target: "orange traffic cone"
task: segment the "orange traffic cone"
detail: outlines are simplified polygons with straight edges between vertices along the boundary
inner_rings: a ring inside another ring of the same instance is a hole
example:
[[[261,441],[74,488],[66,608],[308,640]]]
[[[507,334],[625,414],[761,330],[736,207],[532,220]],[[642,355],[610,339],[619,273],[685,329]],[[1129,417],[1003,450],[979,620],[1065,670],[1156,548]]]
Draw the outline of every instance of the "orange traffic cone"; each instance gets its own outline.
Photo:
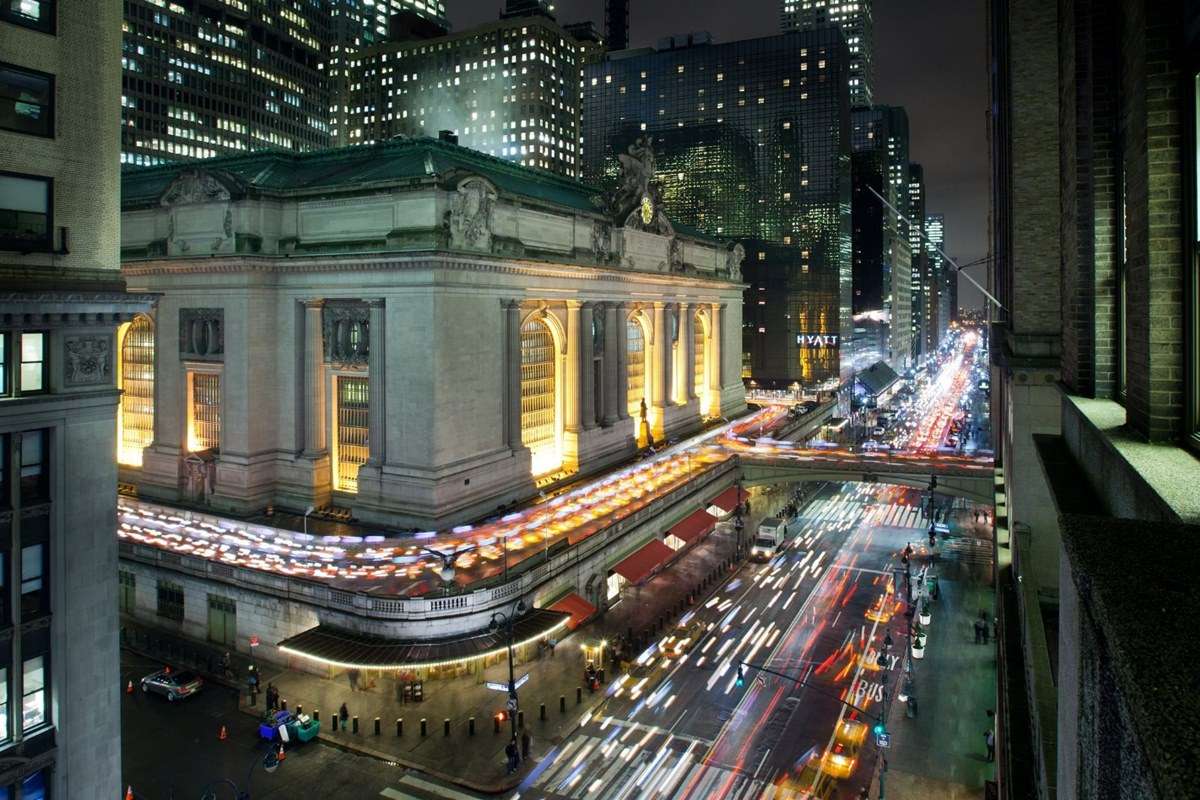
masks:
[[[125,800],[134,800],[134,795],[131,786],[128,786],[125,795]]]
[[[277,755],[277,759],[280,763],[286,759],[286,753],[284,748],[282,744],[281,744],[278,751]]]
[[[164,673],[169,675],[172,671],[170,665],[165,665],[164,669]]]
[[[221,742],[228,738],[227,730],[225,724],[220,727],[218,738]]]
[[[131,679],[127,684],[126,693],[131,694],[135,691]]]

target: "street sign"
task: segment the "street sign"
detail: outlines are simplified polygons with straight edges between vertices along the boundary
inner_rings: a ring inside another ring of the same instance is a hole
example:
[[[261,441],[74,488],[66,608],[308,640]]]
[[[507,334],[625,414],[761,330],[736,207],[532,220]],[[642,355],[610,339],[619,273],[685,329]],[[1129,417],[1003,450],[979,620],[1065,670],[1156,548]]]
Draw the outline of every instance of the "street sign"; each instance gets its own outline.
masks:
[[[513,712],[517,711],[518,705],[517,697],[513,696],[509,696],[506,706],[508,711]]]
[[[876,734],[876,743],[879,748],[886,748],[890,747],[890,733],[884,733]]]
[[[259,636],[255,635],[251,635],[249,638],[249,643],[250,647],[258,647],[260,644]]]
[[[489,681],[484,683],[486,688],[496,691],[509,692],[509,687],[507,683]],[[529,680],[530,674],[526,674],[515,680],[513,686],[514,690],[518,689],[522,686]]]

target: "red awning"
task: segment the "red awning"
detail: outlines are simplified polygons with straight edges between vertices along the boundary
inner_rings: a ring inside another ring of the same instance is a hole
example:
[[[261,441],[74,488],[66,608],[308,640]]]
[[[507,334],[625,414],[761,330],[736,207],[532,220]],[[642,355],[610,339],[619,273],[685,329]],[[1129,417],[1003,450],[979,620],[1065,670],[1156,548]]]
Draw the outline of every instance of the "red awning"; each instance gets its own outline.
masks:
[[[703,510],[699,510],[678,523],[669,530],[669,535],[673,535],[689,544],[711,531],[717,522],[717,518]]]
[[[673,556],[674,552],[660,540],[654,539],[616,565],[613,570],[627,579],[630,583],[637,583],[651,574],[654,570]]]
[[[711,501],[710,505],[716,506],[721,509],[726,513],[732,512],[740,503],[746,499],[747,493],[736,486],[733,486],[728,488]]]
[[[567,626],[570,630],[574,630],[597,611],[596,607],[577,594],[571,593],[549,606],[549,610],[570,614]]]

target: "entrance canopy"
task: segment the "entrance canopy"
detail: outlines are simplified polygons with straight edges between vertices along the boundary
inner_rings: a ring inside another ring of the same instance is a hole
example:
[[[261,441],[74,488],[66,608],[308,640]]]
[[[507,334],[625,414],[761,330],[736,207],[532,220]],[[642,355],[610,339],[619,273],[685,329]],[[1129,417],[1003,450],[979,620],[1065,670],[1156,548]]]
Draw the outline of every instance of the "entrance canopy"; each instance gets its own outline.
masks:
[[[570,593],[549,606],[548,610],[569,614],[567,629],[574,630],[597,611],[596,607],[576,593]]]
[[[687,544],[694,542],[712,530],[717,521],[716,517],[703,509],[695,512],[671,528],[668,533],[675,536]]]
[[[710,510],[714,507],[720,510],[722,516],[730,513],[742,503],[748,496],[744,490],[737,486],[733,486],[728,488],[711,501],[710,506]]]
[[[613,570],[624,577],[631,583],[635,584],[646,578],[656,569],[674,555],[673,551],[660,540],[654,539],[616,565]]]
[[[466,636],[423,640],[396,640],[370,636],[325,625],[318,626],[279,642],[279,651],[337,667],[368,669],[411,669],[435,667],[482,658],[504,652],[507,646],[507,630],[503,627]],[[546,609],[535,609],[516,620],[513,626],[513,641],[517,646],[545,638],[566,627],[570,619],[568,614]]]

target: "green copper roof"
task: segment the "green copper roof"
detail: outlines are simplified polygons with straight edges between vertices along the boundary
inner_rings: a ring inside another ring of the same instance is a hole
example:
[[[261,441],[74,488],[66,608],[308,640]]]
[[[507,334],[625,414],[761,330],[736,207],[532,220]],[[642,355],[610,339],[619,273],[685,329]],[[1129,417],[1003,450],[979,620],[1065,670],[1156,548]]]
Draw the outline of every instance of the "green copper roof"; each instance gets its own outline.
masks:
[[[368,146],[357,146],[306,153],[271,151],[125,171],[122,176],[122,205],[125,210],[155,203],[176,175],[185,170],[201,168],[235,179],[246,191],[266,194],[347,191],[359,186],[431,178],[459,170],[483,176],[494,183],[502,192],[584,211],[597,211],[590,199],[601,190],[541,169],[525,167],[463,147],[429,138],[390,141]]]

